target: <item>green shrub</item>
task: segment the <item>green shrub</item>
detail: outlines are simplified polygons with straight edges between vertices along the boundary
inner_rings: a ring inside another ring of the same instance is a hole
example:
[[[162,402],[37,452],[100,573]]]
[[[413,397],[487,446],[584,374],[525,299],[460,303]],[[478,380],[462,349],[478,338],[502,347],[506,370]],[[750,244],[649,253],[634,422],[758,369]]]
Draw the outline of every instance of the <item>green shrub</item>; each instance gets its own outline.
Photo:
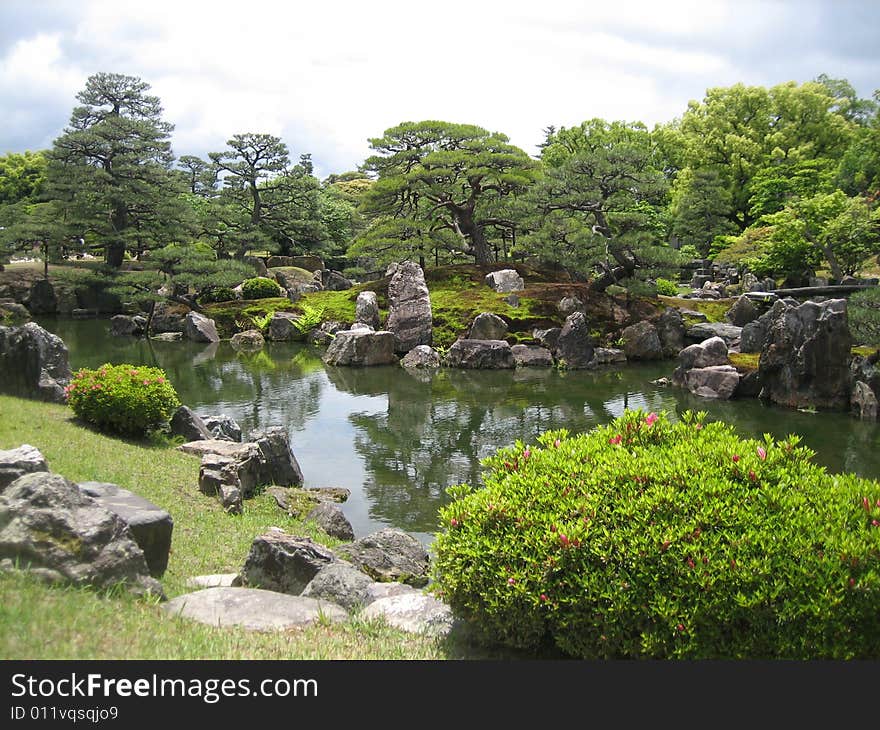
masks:
[[[283,292],[274,280],[264,277],[254,277],[244,281],[242,285],[242,295],[243,299],[250,300],[261,299],[281,296]]]
[[[880,287],[875,287],[853,294],[850,298],[848,304],[848,321],[855,342],[864,345],[880,346]]]
[[[849,475],[834,476],[810,461],[814,453],[798,445],[797,435],[783,441],[742,439],[725,423],[703,424],[704,414],[686,413],[676,425],[662,415],[629,411],[611,424],[571,438],[565,431],[545,433],[533,447],[518,443],[485,460],[484,489],[461,485],[449,489],[453,501],[440,511],[442,531],[435,542],[434,576],[438,593],[486,639],[532,650],[550,640],[568,655],[584,658],[879,658],[880,646],[880,483]]]
[[[199,300],[199,304],[207,304],[221,302],[232,301],[236,299],[235,293],[232,288],[223,286],[218,287],[214,287],[205,292],[200,295]]]
[[[677,297],[679,293],[678,286],[673,282],[667,279],[661,278],[657,278],[655,283],[658,294],[666,296]]]
[[[77,417],[103,430],[128,435],[142,435],[166,422],[180,405],[176,392],[162,369],[128,364],[113,365],[105,364],[96,370],[81,368],[74,374],[70,384],[66,389],[68,402]]]

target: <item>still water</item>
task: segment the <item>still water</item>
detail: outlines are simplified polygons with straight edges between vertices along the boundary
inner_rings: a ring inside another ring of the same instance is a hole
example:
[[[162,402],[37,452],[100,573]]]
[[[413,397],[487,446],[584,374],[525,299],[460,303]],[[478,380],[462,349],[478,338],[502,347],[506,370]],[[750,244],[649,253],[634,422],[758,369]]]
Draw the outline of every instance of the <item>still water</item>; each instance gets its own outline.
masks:
[[[437,509],[446,502],[445,487],[462,482],[478,483],[482,458],[518,439],[530,443],[544,430],[566,428],[574,434],[611,421],[628,407],[670,412],[672,419],[686,410],[707,410],[710,418],[728,421],[744,436],[801,434],[804,444],[817,452],[816,460],[832,471],[848,471],[880,479],[880,425],[862,423],[844,414],[811,414],[765,405],[756,400],[719,402],[698,398],[680,390],[652,385],[651,380],[671,374],[673,363],[625,366],[622,370],[558,372],[554,370],[487,371],[441,370],[432,376],[395,367],[347,368],[323,366],[318,349],[299,344],[269,343],[259,354],[237,354],[226,341],[210,345],[187,342],[168,343],[109,335],[108,321],[43,319],[40,324],[61,337],[68,346],[72,369],[127,362],[164,368],[183,402],[200,414],[228,414],[244,429],[284,425],[308,486],[342,486],[351,490],[351,498],[342,506],[358,537],[386,526],[398,527],[429,543],[437,524]]]

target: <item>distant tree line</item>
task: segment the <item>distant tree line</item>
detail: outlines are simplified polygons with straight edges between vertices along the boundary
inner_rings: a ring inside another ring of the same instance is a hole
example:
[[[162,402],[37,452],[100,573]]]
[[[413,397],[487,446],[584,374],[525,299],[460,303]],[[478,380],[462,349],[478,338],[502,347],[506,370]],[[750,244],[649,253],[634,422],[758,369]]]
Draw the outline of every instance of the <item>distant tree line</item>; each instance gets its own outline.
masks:
[[[310,153],[293,160],[288,146],[277,136],[251,132],[236,134],[206,159],[191,155],[173,156],[169,139],[174,127],[163,119],[161,103],[143,80],[119,74],[99,73],[89,78],[67,125],[50,150],[0,156],[0,257],[37,246],[46,261],[87,251],[101,255],[110,273],[129,259],[157,262],[165,272],[197,271],[210,260],[217,272],[233,272],[248,252],[319,255],[354,274],[379,270],[389,261],[410,258],[426,265],[523,261],[562,267],[601,286],[652,279],[688,258],[707,257],[747,266],[760,275],[783,276],[826,269],[837,278],[860,271],[880,250],[880,92],[861,100],[848,81],[821,76],[805,84],[785,83],[769,88],[740,85],[708,89],[703,101],[692,101],[681,117],[650,129],[640,122],[588,120],[572,128],[547,126],[536,159],[510,143],[506,135],[471,125],[438,121],[404,122],[369,141],[373,152],[358,169],[317,179]],[[143,275],[139,286],[149,291],[156,281]]]

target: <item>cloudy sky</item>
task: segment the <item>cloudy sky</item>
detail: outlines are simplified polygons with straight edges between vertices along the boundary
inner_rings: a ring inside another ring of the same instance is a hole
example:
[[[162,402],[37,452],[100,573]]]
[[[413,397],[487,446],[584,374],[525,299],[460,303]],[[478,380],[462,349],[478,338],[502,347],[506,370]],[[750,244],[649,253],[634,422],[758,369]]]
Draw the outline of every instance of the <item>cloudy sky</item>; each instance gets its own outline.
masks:
[[[823,73],[850,81],[865,98],[880,86],[880,0],[703,0],[699,1],[483,0],[330,0],[302,2],[295,0],[0,0],[0,153],[48,148],[68,122],[77,95],[91,74],[102,71],[141,77],[162,101],[166,120],[175,125],[174,150],[177,155],[220,151],[233,133],[264,132],[282,136],[294,157],[311,152],[319,176],[354,169],[369,152],[368,140],[400,122],[433,119],[471,123],[507,134],[513,143],[533,154],[546,126],[571,126],[590,118],[640,120],[650,125],[680,117],[690,99],[701,99],[707,87],[743,83],[768,86],[791,80],[805,82]]]

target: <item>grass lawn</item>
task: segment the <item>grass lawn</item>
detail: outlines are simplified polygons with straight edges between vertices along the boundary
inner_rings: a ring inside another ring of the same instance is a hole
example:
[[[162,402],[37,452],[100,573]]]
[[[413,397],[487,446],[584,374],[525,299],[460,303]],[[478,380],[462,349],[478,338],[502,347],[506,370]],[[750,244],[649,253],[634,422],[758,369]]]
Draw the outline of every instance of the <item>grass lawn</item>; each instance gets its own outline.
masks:
[[[167,619],[158,604],[117,592],[45,586],[23,573],[0,573],[0,659],[431,659],[476,657],[480,652],[459,640],[436,640],[400,632],[381,623],[354,619],[343,625],[315,626],[304,630],[263,634],[231,629],[215,629],[182,619]],[[333,545],[334,541],[316,529],[286,516],[266,494],[247,501],[242,516],[225,515],[216,499],[201,494],[197,488],[198,458],[174,450],[169,444],[131,441],[105,436],[75,422],[69,408],[0,395],[0,449],[11,449],[27,442],[41,450],[51,470],[75,481],[95,480],[112,482],[139,494],[170,512],[175,521],[169,567],[161,581],[169,598],[187,592],[186,578],[200,574],[236,572],[242,567],[253,538],[273,525]]]

